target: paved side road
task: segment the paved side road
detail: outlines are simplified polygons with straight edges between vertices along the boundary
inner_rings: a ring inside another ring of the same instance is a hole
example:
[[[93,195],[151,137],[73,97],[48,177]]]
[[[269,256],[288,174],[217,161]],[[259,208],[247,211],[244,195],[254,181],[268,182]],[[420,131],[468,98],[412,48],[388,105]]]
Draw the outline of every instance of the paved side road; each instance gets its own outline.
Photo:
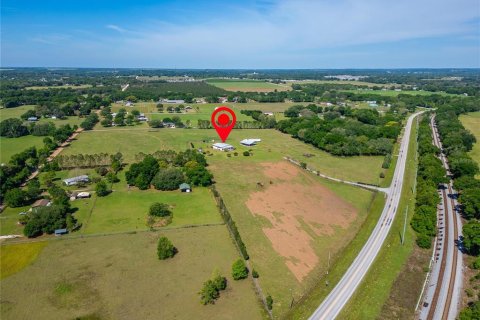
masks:
[[[412,125],[414,118],[425,111],[414,113],[408,118],[401,144],[397,163],[391,185],[387,194],[386,202],[380,218],[376,226],[367,242],[340,281],[327,297],[311,316],[310,319],[319,319],[330,320],[336,318],[342,309],[351,297],[359,285],[378,254],[391,227],[391,223],[395,217],[400,199],[403,185],[403,179],[405,170]]]

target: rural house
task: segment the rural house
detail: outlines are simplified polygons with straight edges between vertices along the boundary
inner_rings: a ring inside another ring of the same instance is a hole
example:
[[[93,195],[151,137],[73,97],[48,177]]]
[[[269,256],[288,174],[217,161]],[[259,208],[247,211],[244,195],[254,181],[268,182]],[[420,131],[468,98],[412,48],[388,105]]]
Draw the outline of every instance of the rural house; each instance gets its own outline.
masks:
[[[224,143],[215,143],[212,145],[213,149],[214,149],[222,151],[232,151],[236,149],[232,146],[232,145]]]
[[[89,182],[89,179],[87,175],[83,175],[79,176],[65,179],[62,181],[66,184],[64,185],[70,186],[78,184],[79,182],[83,182],[84,183]]]

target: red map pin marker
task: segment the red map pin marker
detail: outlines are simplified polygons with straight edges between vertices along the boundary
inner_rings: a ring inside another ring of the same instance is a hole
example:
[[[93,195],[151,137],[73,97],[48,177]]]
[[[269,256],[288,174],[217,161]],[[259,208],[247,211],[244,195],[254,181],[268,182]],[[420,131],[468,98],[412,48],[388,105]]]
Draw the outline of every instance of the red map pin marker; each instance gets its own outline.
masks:
[[[229,108],[225,106],[221,106],[216,109],[212,114],[211,118],[211,122],[213,126],[216,130],[223,143],[225,142],[234,126],[236,122],[236,116],[234,112]]]

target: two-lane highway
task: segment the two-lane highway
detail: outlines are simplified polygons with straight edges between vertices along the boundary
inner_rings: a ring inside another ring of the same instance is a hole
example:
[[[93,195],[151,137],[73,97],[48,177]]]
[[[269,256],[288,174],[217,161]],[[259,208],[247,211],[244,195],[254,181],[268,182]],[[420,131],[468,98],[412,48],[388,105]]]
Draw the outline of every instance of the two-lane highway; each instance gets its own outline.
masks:
[[[309,319],[323,319],[328,320],[335,319],[353,294],[361,282],[378,254],[391,227],[391,224],[395,217],[401,196],[406,165],[409,144],[413,120],[424,111],[413,114],[409,117],[406,124],[398,155],[398,159],[391,185],[387,193],[386,203],[380,218],[376,226],[368,240],[350,267],[336,286]]]

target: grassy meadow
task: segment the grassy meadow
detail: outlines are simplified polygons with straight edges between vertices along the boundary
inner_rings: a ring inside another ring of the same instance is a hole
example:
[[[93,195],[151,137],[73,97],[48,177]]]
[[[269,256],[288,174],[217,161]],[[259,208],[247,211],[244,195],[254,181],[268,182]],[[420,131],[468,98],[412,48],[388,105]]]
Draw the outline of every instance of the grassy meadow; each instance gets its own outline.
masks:
[[[38,256],[42,251],[42,250],[48,243],[44,241],[42,242],[24,243],[12,245],[4,246],[0,246],[0,280],[12,275],[20,271],[25,268],[33,262]]]
[[[43,139],[46,137],[28,135],[16,138],[12,138],[0,137],[0,163],[8,163],[12,155],[16,154],[30,147],[36,146],[34,147],[41,148],[43,145]]]
[[[28,319],[35,313],[35,319],[192,319],[262,319],[262,312],[250,280],[234,281],[231,276],[231,264],[239,257],[224,225],[216,226],[169,230],[160,233],[152,232],[71,239],[50,242],[32,263],[1,281],[2,293],[0,315],[2,319]],[[218,270],[223,276],[227,277],[228,285],[214,305],[202,306],[198,293],[204,281],[210,278],[214,270]],[[156,253],[157,240],[161,235],[169,238],[179,251],[174,258],[162,261],[158,260]],[[17,245],[2,245],[2,265],[18,264]],[[20,244],[29,247],[38,243]]]
[[[233,80],[225,79],[208,79],[207,83],[225,90],[229,91],[258,92],[269,92],[277,90],[278,91],[284,91],[291,90],[291,86],[284,84],[278,84],[257,80],[253,80],[231,79]]]

